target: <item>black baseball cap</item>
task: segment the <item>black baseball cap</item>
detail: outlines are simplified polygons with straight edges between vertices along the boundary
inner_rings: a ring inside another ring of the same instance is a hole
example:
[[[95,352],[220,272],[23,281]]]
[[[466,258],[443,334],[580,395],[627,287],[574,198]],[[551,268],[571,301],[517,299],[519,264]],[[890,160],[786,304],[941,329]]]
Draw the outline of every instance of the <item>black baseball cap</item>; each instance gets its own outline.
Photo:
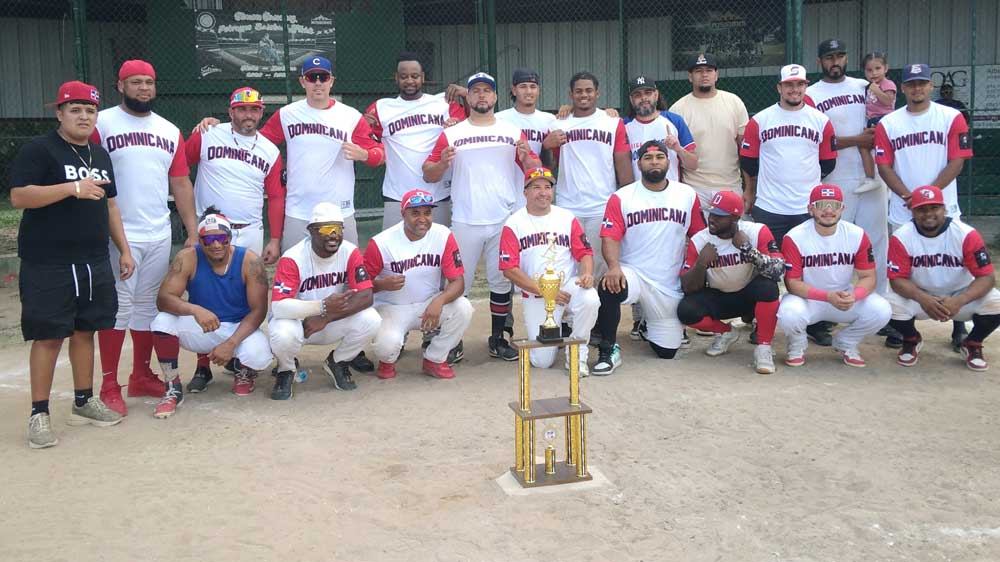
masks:
[[[532,83],[539,84],[539,78],[538,73],[531,69],[527,68],[517,68],[513,70],[512,77],[512,85],[516,86],[521,83]]]
[[[706,66],[718,70],[718,65],[716,57],[709,53],[697,53],[690,58],[688,63],[687,70],[690,71],[699,66]]]
[[[829,54],[842,53],[847,54],[847,49],[845,44],[842,40],[834,38],[823,41],[818,45],[817,56],[821,58]]]
[[[663,141],[655,140],[649,140],[642,144],[637,151],[637,159],[641,159],[647,152],[654,151],[658,151],[669,155],[668,149]]]
[[[656,85],[654,80],[645,75],[639,75],[629,80],[629,93],[631,93],[641,89],[656,89]]]

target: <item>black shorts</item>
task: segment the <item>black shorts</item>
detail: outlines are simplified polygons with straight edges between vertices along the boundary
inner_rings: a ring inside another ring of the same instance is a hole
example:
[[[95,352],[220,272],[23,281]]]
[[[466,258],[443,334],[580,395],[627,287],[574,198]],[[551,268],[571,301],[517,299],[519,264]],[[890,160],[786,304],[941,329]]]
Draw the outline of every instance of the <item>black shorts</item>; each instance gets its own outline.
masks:
[[[71,336],[74,331],[93,331],[114,328],[118,306],[117,293],[109,259],[104,258],[89,264],[41,264],[22,260],[20,265],[19,284],[21,307],[21,329],[24,340],[62,339]]]
[[[751,280],[743,289],[730,293],[723,292],[716,289],[706,288],[696,293],[689,295],[685,295],[678,305],[677,311],[678,319],[685,325],[695,324],[707,315],[716,320],[724,320],[734,318],[743,318],[747,320],[753,318],[755,311],[755,305],[759,302],[773,302],[779,299],[779,290],[777,282],[770,280],[758,275]]]
[[[811,218],[810,214],[783,215],[769,212],[755,205],[751,210],[751,215],[755,222],[762,223],[766,225],[771,232],[780,249],[784,237],[790,230]]]

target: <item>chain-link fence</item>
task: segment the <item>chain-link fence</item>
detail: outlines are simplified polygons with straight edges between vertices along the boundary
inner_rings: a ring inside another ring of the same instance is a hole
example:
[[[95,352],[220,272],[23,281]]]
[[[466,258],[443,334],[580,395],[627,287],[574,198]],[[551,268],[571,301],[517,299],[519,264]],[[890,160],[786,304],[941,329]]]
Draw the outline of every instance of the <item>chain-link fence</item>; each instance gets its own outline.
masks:
[[[691,91],[686,64],[690,55],[710,51],[720,60],[719,88],[739,94],[752,114],[777,101],[775,83],[779,67],[797,61],[816,73],[815,46],[820,40],[836,36],[849,44],[851,74],[862,76],[862,53],[875,49],[889,52],[890,77],[897,81],[903,64],[920,61],[933,66],[935,86],[952,83],[955,99],[967,104],[977,154],[960,177],[961,204],[966,214],[1000,214],[1000,75],[1000,42],[997,38],[998,0],[812,0],[668,0],[661,2],[631,0],[409,0],[31,0],[6,2],[0,8],[0,65],[5,77],[0,88],[0,164],[4,169],[21,143],[52,126],[52,110],[44,106],[62,81],[76,77],[98,85],[108,104],[118,103],[116,70],[124,59],[145,58],[157,67],[157,111],[187,132],[202,116],[226,117],[226,96],[237,86],[249,84],[264,92],[268,113],[301,96],[297,70],[306,57],[323,54],[335,61],[334,96],[361,111],[376,99],[398,94],[393,75],[400,50],[418,52],[426,72],[425,90],[433,94],[481,69],[495,74],[500,85],[508,85],[513,68],[527,65],[540,73],[542,85],[539,108],[551,111],[568,102],[568,80],[575,71],[589,70],[600,78],[601,105],[627,110],[626,79],[638,73],[653,77],[668,105]],[[357,208],[380,208],[382,170],[358,165]],[[500,110],[512,103],[501,91]]]

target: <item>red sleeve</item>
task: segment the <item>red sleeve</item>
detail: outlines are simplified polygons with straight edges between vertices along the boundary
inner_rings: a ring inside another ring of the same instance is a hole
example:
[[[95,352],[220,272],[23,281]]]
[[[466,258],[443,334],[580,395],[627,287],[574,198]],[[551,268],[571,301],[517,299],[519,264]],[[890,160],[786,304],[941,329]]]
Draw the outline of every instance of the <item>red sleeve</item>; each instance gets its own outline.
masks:
[[[948,159],[951,160],[959,158],[971,158],[973,154],[967,123],[963,115],[959,112],[955,117],[949,130],[948,139]]]
[[[772,233],[768,227],[764,224],[761,228],[758,234],[757,241],[757,248],[762,254],[769,255],[773,257],[783,257],[774,238]]]
[[[468,112],[464,105],[459,103],[451,102],[449,105],[449,117],[461,121],[468,117]]]
[[[367,121],[362,115],[354,129],[351,142],[368,150],[368,157],[364,164],[370,167],[376,167],[385,162],[385,152],[383,146],[372,138],[372,133]]]
[[[785,236],[782,242],[781,251],[786,263],[786,269],[785,278],[792,278],[801,279],[803,274],[802,269],[802,261],[800,252],[792,238]]]
[[[577,262],[581,261],[583,257],[594,254],[592,247],[587,238],[584,230],[577,219],[573,218],[571,226],[571,252],[574,258]]]
[[[373,135],[378,138],[381,139],[383,133],[383,129],[380,121],[378,117],[377,108],[377,102],[378,101],[374,102],[366,109],[365,114],[371,114],[375,116],[376,120],[376,124],[373,126],[370,125],[370,130]]]
[[[431,153],[426,160],[428,162],[441,162],[441,154],[443,150],[449,146],[448,140],[445,134],[442,131]]]
[[[698,199],[697,195],[694,199],[690,213],[691,213],[691,218],[687,234],[688,238],[692,236],[703,229],[707,226],[704,219],[704,216],[701,209],[699,197]]]
[[[91,135],[89,140],[95,144],[100,145],[101,143],[101,137],[99,132],[97,128],[95,127]]]
[[[619,242],[625,234],[625,227],[624,220],[621,209],[621,202],[617,194],[612,194],[609,198],[607,202],[601,229],[600,237],[605,238],[610,238]]]
[[[356,247],[348,258],[347,269],[348,287],[353,290],[359,291],[373,288],[373,284],[365,266],[364,260],[360,251]]]
[[[185,154],[188,165],[198,164],[200,160],[200,156],[202,135],[200,131],[196,130],[189,138],[185,144]]]
[[[273,143],[279,145],[284,142],[284,133],[280,116],[280,108],[267,121],[264,126],[259,129],[259,133]]]
[[[281,257],[277,264],[271,298],[272,302],[276,302],[288,298],[294,298],[297,294],[300,281],[300,274],[296,263],[293,259],[286,257]]]
[[[876,268],[873,250],[868,236],[866,233],[862,233],[862,238],[855,256],[855,270],[871,270]]]
[[[989,252],[980,234],[976,230],[972,230],[966,237],[963,242],[963,261],[966,267],[974,277],[978,277],[987,276],[993,274],[994,270]]]
[[[911,274],[911,260],[907,250],[899,239],[895,236],[891,236],[888,245],[888,260],[887,275],[889,279],[897,279],[901,278],[906,279],[910,278]]]
[[[697,260],[699,254],[692,240],[688,240],[686,253],[685,260],[683,265],[682,270],[687,270],[693,267]]]
[[[499,262],[499,270],[509,270],[519,267],[519,244],[516,236],[510,227],[505,225],[502,230],[500,239]]]
[[[269,224],[270,238],[280,238],[283,231],[283,226],[285,206],[286,188],[281,182],[281,178],[283,169],[283,161],[281,155],[279,154],[265,178],[264,185],[267,196],[267,209]]]
[[[892,166],[894,162],[894,150],[882,123],[878,123],[875,128],[874,136],[875,154],[875,163]]]
[[[178,142],[171,165],[168,171],[168,177],[180,177],[187,176],[191,173],[187,162],[185,144],[182,133],[178,133]]]
[[[370,278],[375,278],[381,273],[384,268],[384,264],[381,252],[377,245],[376,241],[373,237],[369,242],[363,256],[365,268]]]
[[[623,120],[619,119],[617,129],[615,133],[613,152],[617,153],[624,152],[631,152],[625,126]]]
[[[464,275],[464,267],[458,246],[453,234],[449,234],[444,250],[444,254],[442,257],[442,273],[446,279],[451,280],[455,279]]]
[[[746,125],[739,153],[740,156],[754,158],[758,158],[760,150],[759,131],[759,125],[754,118],[751,117]]]
[[[819,160],[831,160],[837,158],[836,142],[834,129],[831,121],[828,119],[824,128],[823,135],[820,147],[819,156]]]
[[[515,150],[515,164],[519,167],[517,168],[523,169],[523,165],[520,159],[516,149]],[[527,137],[523,131],[521,133],[520,139],[527,142]],[[538,155],[533,152],[529,150],[530,156],[536,158],[534,159],[539,159]]]
[[[803,103],[804,103],[810,107],[815,108],[816,106],[814,100],[812,100],[810,96],[806,95],[805,95],[803,99]]]

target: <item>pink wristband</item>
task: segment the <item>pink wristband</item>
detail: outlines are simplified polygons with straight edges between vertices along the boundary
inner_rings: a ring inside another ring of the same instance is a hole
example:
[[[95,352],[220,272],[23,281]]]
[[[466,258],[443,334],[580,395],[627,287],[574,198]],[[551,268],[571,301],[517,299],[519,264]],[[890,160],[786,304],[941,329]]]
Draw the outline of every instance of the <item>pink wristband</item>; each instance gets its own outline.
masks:
[[[868,290],[861,286],[855,286],[853,292],[855,301],[859,301],[865,298],[869,294]]]
[[[809,287],[807,294],[807,299],[812,300],[826,302],[828,301],[827,292],[818,288],[814,287]]]

